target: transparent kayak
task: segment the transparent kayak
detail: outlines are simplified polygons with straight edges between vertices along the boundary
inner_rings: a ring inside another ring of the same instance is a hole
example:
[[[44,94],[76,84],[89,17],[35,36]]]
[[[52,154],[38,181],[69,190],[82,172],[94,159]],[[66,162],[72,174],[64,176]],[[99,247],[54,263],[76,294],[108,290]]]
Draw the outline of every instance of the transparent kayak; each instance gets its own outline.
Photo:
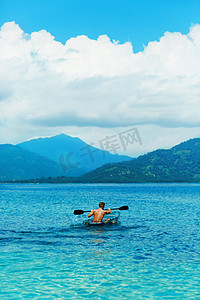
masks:
[[[110,225],[117,224],[120,214],[120,212],[115,212],[110,214],[105,215],[102,221],[100,222],[92,222],[92,219],[87,218],[89,219],[83,221],[84,225],[89,226],[95,226]]]

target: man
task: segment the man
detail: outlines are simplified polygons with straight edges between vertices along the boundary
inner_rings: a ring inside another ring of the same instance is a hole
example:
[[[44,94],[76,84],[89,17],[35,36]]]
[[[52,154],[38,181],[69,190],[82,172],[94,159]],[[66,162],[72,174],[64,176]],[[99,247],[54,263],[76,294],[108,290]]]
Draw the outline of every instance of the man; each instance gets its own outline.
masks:
[[[111,213],[111,209],[109,208],[108,210],[104,210],[105,203],[104,202],[100,202],[99,204],[99,208],[94,210],[90,210],[92,211],[88,214],[88,217],[90,217],[94,215],[93,221],[91,222],[100,222],[104,219],[103,218],[106,214],[110,214]]]

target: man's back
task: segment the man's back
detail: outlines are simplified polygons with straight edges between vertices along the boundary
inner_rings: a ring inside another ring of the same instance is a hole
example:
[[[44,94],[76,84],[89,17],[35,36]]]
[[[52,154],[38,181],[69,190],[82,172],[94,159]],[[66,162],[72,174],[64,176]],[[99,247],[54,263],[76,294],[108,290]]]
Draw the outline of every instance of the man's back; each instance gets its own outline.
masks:
[[[94,212],[94,217],[93,222],[101,222],[103,218],[106,213],[106,211],[100,208],[99,209],[95,209]]]
[[[91,222],[100,222],[102,221],[105,214],[107,214],[111,213],[111,210],[110,209],[106,210],[105,210],[100,207],[98,209],[92,210],[90,214],[87,216],[90,217],[93,215],[94,215],[93,221]]]

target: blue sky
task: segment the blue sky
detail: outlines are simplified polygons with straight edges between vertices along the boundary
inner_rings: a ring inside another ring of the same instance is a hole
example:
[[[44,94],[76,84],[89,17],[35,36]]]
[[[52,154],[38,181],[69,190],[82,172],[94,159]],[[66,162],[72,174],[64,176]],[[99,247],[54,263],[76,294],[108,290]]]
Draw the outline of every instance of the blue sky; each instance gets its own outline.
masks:
[[[121,43],[129,41],[133,44],[133,50],[136,52],[143,50],[143,45],[147,45],[151,41],[157,40],[167,31],[173,32],[177,31],[184,34],[188,33],[189,27],[193,24],[200,23],[200,0],[156,0],[152,1],[148,0],[119,0],[88,0],[84,1],[70,0],[59,0],[55,1],[43,0],[0,0],[0,15],[1,25],[6,22],[11,21],[15,21],[27,33],[44,29],[51,33],[60,42],[65,43],[67,39],[81,35],[86,35],[92,39],[97,39],[99,35],[106,34],[112,39],[117,40]]]
[[[74,1],[18,0],[0,0],[0,142],[15,144],[34,137],[51,136],[62,133],[79,137],[88,143],[95,143],[96,147],[99,141],[108,136],[112,136],[136,127],[142,139],[142,146],[136,144],[125,153],[134,156],[160,148],[168,148],[188,139],[200,136],[200,121],[199,117],[200,103],[200,1],[161,0],[125,1],[102,0]]]

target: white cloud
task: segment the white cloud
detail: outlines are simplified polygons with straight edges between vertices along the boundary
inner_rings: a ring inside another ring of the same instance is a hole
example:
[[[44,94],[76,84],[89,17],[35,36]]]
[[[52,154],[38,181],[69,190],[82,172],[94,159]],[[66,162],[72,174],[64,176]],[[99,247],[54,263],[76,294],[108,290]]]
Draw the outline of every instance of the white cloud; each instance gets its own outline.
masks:
[[[12,142],[33,135],[48,135],[74,128],[90,128],[121,128],[127,126],[156,126],[160,128],[188,128],[192,135],[192,129],[200,126],[199,110],[200,109],[200,25],[194,25],[187,35],[166,32],[159,42],[150,42],[143,52],[133,53],[131,43],[120,44],[111,40],[105,35],[100,37],[96,40],[92,40],[85,36],[79,36],[68,40],[65,45],[56,41],[52,35],[44,30],[30,34],[25,34],[17,24],[10,22],[3,25],[0,32],[0,117],[2,140],[8,139]],[[158,143],[165,144],[158,136]]]

